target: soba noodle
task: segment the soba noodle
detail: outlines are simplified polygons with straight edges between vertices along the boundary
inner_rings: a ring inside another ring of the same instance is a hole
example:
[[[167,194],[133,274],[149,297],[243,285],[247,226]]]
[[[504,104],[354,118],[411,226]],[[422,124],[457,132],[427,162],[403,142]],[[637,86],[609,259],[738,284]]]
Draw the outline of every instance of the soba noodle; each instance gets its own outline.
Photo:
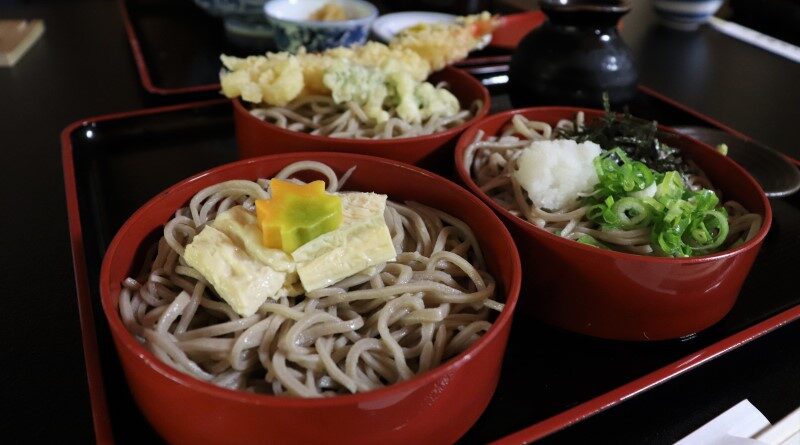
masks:
[[[184,248],[216,214],[239,204],[252,211],[255,199],[268,198],[267,181],[230,181],[203,189],[165,225],[164,236],[153,247],[138,278],[125,279],[119,298],[119,310],[126,328],[163,362],[194,377],[226,388],[278,395],[317,397],[367,391],[401,381],[437,366],[467,348],[491,327],[492,312],[503,310],[503,304],[494,300],[495,281],[485,270],[482,255],[474,235],[462,221],[435,209],[413,202],[387,204],[385,216],[398,255],[395,261],[376,266],[322,289],[304,293],[300,287],[278,301],[268,299],[252,317],[240,317],[224,302],[220,300],[199,273],[187,265],[182,257]],[[327,177],[328,191],[338,191],[351,172],[340,178],[326,165],[315,162],[298,162],[287,167],[275,176],[285,179],[302,170],[313,170]]]
[[[471,175],[478,187],[500,205],[514,215],[525,219],[538,227],[560,236],[574,240],[584,235],[589,235],[617,250],[640,254],[650,254],[654,251],[651,245],[651,227],[626,230],[601,230],[599,225],[588,220],[585,216],[590,206],[577,201],[573,206],[555,212],[540,208],[532,204],[525,191],[515,179],[512,173],[517,170],[517,159],[532,141],[553,139],[563,131],[571,131],[584,125],[584,113],[578,113],[575,120],[560,120],[554,128],[545,122],[531,121],[520,115],[516,115],[500,135],[484,138],[485,134],[481,131],[467,150],[463,161],[464,167]],[[729,247],[753,238],[762,226],[762,216],[750,213],[740,204],[734,201],[726,201],[724,206],[728,213],[729,233],[723,245]],[[713,189],[709,180],[696,165],[692,165],[693,173],[686,176],[689,188],[696,190],[702,187]]]
[[[289,130],[337,138],[366,139],[380,139],[405,138],[432,134],[444,131],[462,125],[475,115],[482,105],[478,100],[469,110],[462,110],[451,116],[433,115],[419,123],[409,123],[400,118],[394,110],[389,110],[390,116],[386,122],[378,123],[368,117],[360,105],[354,102],[336,104],[331,96],[307,96],[296,100],[284,107],[255,108],[250,111],[253,116]]]

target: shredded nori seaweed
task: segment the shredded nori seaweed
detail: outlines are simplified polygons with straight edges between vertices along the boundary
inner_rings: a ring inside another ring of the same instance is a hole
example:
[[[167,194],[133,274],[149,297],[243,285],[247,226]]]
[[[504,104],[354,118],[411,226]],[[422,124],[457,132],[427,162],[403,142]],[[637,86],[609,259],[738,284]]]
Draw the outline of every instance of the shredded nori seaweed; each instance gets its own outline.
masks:
[[[591,141],[597,143],[603,150],[610,150],[617,147],[621,148],[630,158],[643,162],[649,167],[659,172],[676,171],[680,172],[683,176],[687,174],[689,169],[681,157],[679,149],[669,146],[658,139],[657,122],[633,117],[626,107],[621,115],[611,111],[607,94],[603,94],[603,105],[606,113],[602,118],[586,124],[580,131],[566,131],[559,129],[557,136],[575,140],[579,142]]]

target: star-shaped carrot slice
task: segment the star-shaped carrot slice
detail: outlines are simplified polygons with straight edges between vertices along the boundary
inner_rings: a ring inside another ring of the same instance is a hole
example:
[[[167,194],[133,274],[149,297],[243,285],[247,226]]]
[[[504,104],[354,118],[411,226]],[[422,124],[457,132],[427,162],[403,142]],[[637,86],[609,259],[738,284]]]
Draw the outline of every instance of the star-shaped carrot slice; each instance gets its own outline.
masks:
[[[262,231],[262,242],[265,247],[280,249],[289,253],[320,235],[338,229],[342,222],[342,206],[340,197],[325,192],[325,181],[316,181],[306,184],[298,184],[273,178],[270,182],[271,199],[255,201],[257,218]]]

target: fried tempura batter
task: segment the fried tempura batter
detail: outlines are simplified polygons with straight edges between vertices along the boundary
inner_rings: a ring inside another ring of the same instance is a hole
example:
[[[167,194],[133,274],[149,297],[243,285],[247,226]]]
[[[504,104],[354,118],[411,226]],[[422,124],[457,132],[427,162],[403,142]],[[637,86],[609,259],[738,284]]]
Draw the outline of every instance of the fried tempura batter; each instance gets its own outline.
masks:
[[[345,10],[342,6],[336,3],[331,2],[325,4],[313,12],[309,17],[310,20],[321,21],[342,21],[348,18]]]
[[[479,15],[464,17],[451,24],[419,25],[406,30],[390,42],[389,46],[376,42],[369,42],[362,46],[332,48],[322,53],[307,53],[302,49],[296,56],[285,53],[268,53],[264,56],[254,56],[239,58],[222,55],[221,59],[225,69],[220,74],[222,93],[229,98],[241,97],[246,102],[282,107],[296,98],[314,94],[328,95],[332,93],[324,80],[326,75],[334,65],[341,71],[341,60],[352,66],[359,66],[380,71],[383,78],[409,78],[422,83],[431,73],[466,57],[468,52],[479,46],[482,37],[492,31],[496,25],[496,21],[488,12]]]
[[[405,49],[413,51],[429,63],[433,71],[437,71],[454,62],[465,59],[469,52],[477,48],[481,43],[484,36],[492,32],[498,24],[496,20],[488,11],[483,13],[459,18],[455,23],[447,24],[440,23],[432,24],[419,24],[406,29],[401,32],[389,43],[392,50]]]

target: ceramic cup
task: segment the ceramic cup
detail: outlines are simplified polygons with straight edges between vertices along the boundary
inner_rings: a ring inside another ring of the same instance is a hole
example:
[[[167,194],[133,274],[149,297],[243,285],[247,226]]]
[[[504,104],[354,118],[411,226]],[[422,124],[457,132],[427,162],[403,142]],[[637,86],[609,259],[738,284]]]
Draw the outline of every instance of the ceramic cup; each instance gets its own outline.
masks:
[[[690,31],[696,29],[702,24],[708,21],[709,18],[715,14],[722,4],[724,0],[654,0],[654,7],[660,22],[666,26],[671,28]]]

